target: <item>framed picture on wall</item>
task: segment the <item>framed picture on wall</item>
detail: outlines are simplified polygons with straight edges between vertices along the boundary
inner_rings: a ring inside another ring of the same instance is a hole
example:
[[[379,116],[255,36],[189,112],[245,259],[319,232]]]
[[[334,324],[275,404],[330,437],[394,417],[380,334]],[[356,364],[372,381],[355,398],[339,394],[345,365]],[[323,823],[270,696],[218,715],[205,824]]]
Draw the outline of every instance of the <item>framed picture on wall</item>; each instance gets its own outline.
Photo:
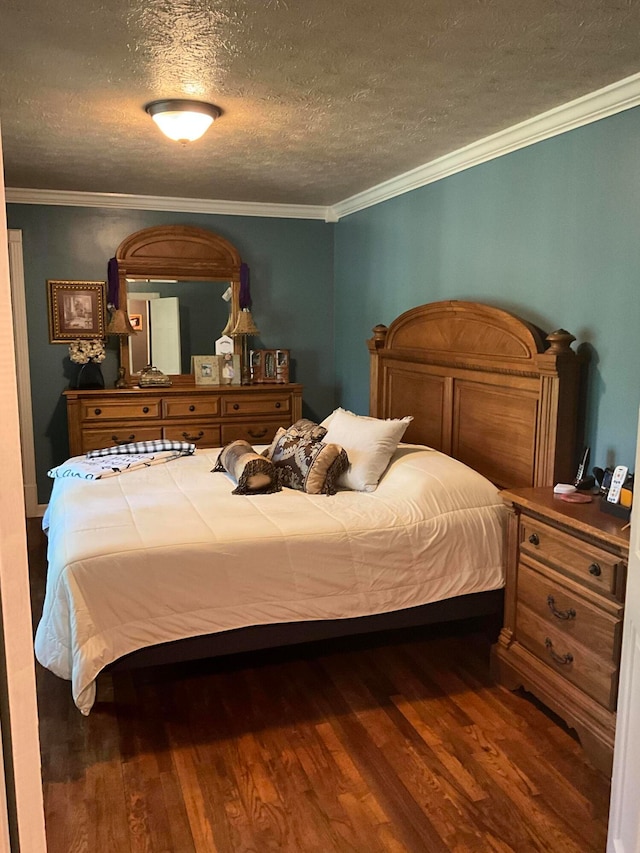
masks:
[[[48,313],[49,317],[49,343],[68,343],[73,340],[104,338],[106,329],[106,281],[47,280]]]
[[[129,314],[129,319],[132,327],[136,332],[143,331],[143,315],[138,313]]]
[[[215,355],[196,355],[191,357],[191,371],[194,375],[196,384],[215,385],[221,384],[221,378],[220,357]]]

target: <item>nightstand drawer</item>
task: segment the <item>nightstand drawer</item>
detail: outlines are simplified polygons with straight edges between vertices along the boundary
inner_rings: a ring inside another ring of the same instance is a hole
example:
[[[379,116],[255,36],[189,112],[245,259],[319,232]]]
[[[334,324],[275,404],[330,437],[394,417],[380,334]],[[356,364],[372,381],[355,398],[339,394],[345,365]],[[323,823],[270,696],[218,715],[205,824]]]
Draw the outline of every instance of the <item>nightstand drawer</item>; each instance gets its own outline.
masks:
[[[204,397],[202,398],[172,398],[164,399],[162,404],[163,408],[163,416],[167,418],[184,418],[214,416],[218,415],[220,410],[220,402],[218,397]]]
[[[119,424],[110,429],[94,430],[85,430],[82,435],[82,454],[90,450],[95,450],[134,442],[156,440],[162,438],[162,429],[158,426],[123,425]]]
[[[101,400],[95,403],[87,402],[82,405],[81,417],[83,421],[126,420],[135,420],[160,418],[160,399],[139,399],[135,401]]]
[[[163,432],[163,437],[168,440],[179,441],[183,441],[193,443],[198,447],[220,447],[220,425],[215,425],[195,423],[164,427]]]
[[[540,618],[523,603],[518,602],[516,619],[517,623],[516,638],[519,643],[533,653],[548,666],[609,710],[615,709],[618,674],[617,667],[574,639]]]
[[[520,541],[521,552],[547,564],[578,579],[592,588],[614,595],[619,586],[617,575],[620,568],[619,561],[610,553],[583,542],[571,535],[535,519],[523,517],[521,522]]]
[[[615,662],[619,656],[622,620],[606,612],[560,584],[532,569],[521,562],[518,571],[518,599],[541,620],[563,635],[586,646],[604,660]]]

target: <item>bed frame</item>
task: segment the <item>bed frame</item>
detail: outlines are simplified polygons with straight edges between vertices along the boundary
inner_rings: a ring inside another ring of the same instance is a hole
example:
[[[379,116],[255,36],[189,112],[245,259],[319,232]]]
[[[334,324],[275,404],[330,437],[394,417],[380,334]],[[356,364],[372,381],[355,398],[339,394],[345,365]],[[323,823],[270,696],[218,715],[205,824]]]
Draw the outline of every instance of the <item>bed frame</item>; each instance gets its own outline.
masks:
[[[416,307],[397,318],[389,327],[375,326],[373,338],[368,343],[371,356],[370,414],[379,417],[415,416],[403,440],[432,446],[471,466],[501,487],[542,486],[572,479],[576,468],[576,436],[581,361],[570,347],[575,337],[562,329],[547,335],[533,325],[500,309],[472,302],[446,301]]]
[[[580,361],[570,345],[576,338],[562,329],[547,335],[535,326],[501,309],[473,302],[445,301],[412,308],[387,326],[376,326],[368,343],[370,354],[370,415],[384,418],[414,415],[404,441],[429,445],[467,463],[501,487],[548,485],[571,479],[575,470]],[[111,671],[204,658],[360,634],[498,614],[502,608],[502,590],[467,595],[404,610],[349,619],[255,626],[162,644],[131,653],[107,667]]]

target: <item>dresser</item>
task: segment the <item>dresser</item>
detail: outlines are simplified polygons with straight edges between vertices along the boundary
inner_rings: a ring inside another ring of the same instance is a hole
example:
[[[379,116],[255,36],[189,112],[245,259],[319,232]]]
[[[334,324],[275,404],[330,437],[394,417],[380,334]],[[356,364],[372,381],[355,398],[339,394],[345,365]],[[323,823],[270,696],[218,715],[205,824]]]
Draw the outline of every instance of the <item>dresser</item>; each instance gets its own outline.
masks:
[[[592,763],[607,774],[611,773],[616,717],[616,708],[629,537],[623,520],[601,512],[599,496],[589,504],[572,504],[555,497],[551,488],[521,488],[501,493],[509,511],[505,542],[506,576],[504,625],[492,652],[492,673],[496,681],[511,689],[522,687],[533,694],[575,729]]]
[[[280,426],[288,427],[301,417],[302,399],[302,386],[295,384],[252,386],[214,386],[181,384],[165,388],[139,388],[104,390],[68,390],[64,392],[67,408],[70,456],[80,455],[90,450],[132,442],[164,438],[195,443],[197,447],[218,447],[241,438],[252,444],[269,443]]]

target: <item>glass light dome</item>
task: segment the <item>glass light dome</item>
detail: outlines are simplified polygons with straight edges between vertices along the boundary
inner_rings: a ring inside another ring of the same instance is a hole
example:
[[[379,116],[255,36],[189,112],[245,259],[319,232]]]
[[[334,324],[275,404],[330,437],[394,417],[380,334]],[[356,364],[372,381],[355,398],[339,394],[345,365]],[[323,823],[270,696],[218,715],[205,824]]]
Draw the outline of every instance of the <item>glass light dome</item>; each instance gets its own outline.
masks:
[[[164,134],[173,140],[184,143],[195,141],[203,135],[217,117],[221,116],[221,110],[212,104],[197,101],[174,99],[153,101],[145,107],[146,112],[150,115]]]

